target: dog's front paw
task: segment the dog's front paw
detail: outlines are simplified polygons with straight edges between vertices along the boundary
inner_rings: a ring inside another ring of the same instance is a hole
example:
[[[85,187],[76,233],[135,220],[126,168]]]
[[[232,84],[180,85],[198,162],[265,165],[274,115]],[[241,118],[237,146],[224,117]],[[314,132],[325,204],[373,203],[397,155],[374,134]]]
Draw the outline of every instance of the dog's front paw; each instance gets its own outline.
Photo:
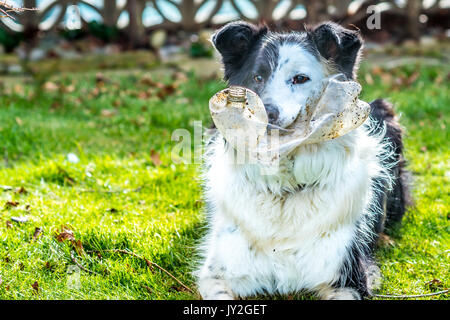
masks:
[[[199,281],[199,290],[201,295],[204,300],[234,300],[235,298],[232,292],[228,287],[226,283],[223,279],[218,279],[214,277],[207,277],[209,278],[204,278]]]
[[[361,295],[355,290],[351,288],[330,288],[325,290],[321,290],[319,294],[320,298],[324,300],[361,300]]]

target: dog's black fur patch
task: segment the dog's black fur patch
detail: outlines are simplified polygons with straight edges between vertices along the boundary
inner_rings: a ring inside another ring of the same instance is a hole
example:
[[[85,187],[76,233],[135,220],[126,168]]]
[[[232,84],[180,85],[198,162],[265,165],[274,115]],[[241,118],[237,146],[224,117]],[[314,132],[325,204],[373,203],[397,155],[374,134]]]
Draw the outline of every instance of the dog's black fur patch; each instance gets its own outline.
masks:
[[[322,24],[315,28],[311,34],[312,39],[321,56],[327,60],[329,60],[343,73],[350,79],[355,79],[357,67],[359,61],[360,53],[363,42],[359,32],[346,29],[341,26],[331,22],[327,22]]]
[[[371,110],[371,117],[379,122],[379,126],[386,125],[386,133],[385,137],[390,143],[394,151],[393,158],[389,158],[385,160],[395,165],[388,165],[388,167],[392,167],[391,174],[394,179],[393,189],[387,193],[386,206],[386,225],[389,227],[401,220],[405,211],[407,206],[411,206],[413,202],[409,191],[410,177],[409,173],[406,169],[406,162],[403,155],[402,129],[395,114],[393,106],[385,100],[378,99],[370,102]]]

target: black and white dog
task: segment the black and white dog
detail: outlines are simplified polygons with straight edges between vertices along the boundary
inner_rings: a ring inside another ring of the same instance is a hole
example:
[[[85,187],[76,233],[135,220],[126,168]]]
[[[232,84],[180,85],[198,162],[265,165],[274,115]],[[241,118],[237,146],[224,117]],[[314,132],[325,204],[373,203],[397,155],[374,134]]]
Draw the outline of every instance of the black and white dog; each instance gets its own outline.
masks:
[[[373,258],[373,252],[378,233],[382,231],[385,224],[400,220],[405,210],[408,194],[405,181],[406,174],[402,153],[401,131],[390,105],[381,100],[371,102],[371,117],[360,127],[341,137],[321,143],[300,146],[291,155],[280,160],[279,171],[273,175],[263,175],[256,164],[235,164],[232,160],[234,152],[219,133],[207,148],[205,173],[205,195],[208,206],[209,231],[201,247],[204,259],[202,265],[196,272],[200,294],[205,299],[229,299],[253,296],[259,294],[286,294],[302,291],[313,292],[323,299],[358,299],[370,295],[379,273]],[[332,23],[324,23],[309,31],[285,33],[270,32],[266,26],[258,26],[244,22],[232,22],[216,32],[211,41],[221,55],[226,79],[230,85],[244,86],[256,92],[263,101],[271,123],[283,128],[289,126],[297,117],[308,98],[323,79],[336,73],[342,73],[349,79],[355,79],[362,43],[359,33]]]

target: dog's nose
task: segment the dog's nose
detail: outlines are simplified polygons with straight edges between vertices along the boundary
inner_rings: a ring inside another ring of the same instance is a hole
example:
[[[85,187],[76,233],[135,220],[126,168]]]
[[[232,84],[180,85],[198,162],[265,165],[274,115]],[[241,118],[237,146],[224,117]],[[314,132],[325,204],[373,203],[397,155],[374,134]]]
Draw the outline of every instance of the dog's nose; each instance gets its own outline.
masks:
[[[279,116],[279,110],[275,105],[271,104],[265,104],[265,108],[268,116],[269,123],[273,124],[278,120]]]

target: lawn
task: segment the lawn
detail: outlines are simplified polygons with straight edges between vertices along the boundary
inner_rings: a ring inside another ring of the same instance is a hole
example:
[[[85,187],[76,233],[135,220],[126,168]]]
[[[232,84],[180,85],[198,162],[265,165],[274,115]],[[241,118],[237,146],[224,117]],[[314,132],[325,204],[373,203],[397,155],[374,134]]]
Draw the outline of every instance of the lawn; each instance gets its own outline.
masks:
[[[128,74],[84,74],[62,75],[46,83],[41,93],[35,93],[32,84],[21,82],[0,89],[0,299],[191,299],[197,296],[191,272],[195,257],[195,245],[205,230],[198,165],[173,163],[170,156],[172,147],[171,134],[176,128],[185,128],[193,132],[193,120],[202,120],[204,128],[209,126],[207,99],[226,85],[217,79],[202,79],[192,74],[168,72],[165,77],[152,78],[148,72],[135,72]],[[405,130],[406,156],[413,175],[415,206],[408,211],[402,225],[391,231],[380,244],[378,256],[384,278],[378,294],[419,294],[435,292],[449,287],[450,227],[449,183],[450,173],[448,140],[450,125],[449,70],[441,67],[414,65],[387,70],[364,65],[360,74],[365,101],[387,96],[395,104]],[[431,297],[427,299],[449,299],[449,294]],[[193,294],[167,273],[194,290]]]

